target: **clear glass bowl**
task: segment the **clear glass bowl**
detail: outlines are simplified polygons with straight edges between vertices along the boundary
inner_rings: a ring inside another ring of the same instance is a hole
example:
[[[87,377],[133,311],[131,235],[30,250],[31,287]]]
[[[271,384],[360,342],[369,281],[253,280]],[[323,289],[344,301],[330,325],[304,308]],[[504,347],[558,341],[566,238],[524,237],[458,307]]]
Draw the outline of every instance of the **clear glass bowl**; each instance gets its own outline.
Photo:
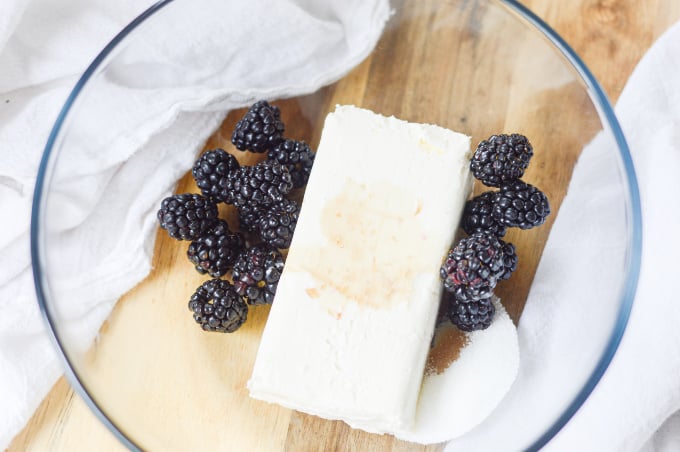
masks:
[[[160,71],[155,58],[169,42],[181,42],[229,16],[232,3],[180,0],[159,2],[123,30],[92,63],[70,95],[56,123],[46,147],[36,185],[31,234],[34,272],[39,302],[70,381],[93,411],[127,447],[155,450],[182,450],[241,444],[244,450],[269,450],[288,444],[309,425],[307,418],[249,400],[244,391],[267,310],[254,314],[240,333],[245,340],[236,350],[228,335],[204,334],[194,325],[185,307],[189,296],[203,279],[182,256],[187,246],[161,235],[142,249],[130,246],[129,265],[148,265],[153,253],[153,272],[138,286],[134,277],[127,283],[132,292],[121,299],[102,328],[91,318],[106,318],[119,294],[109,289],[105,272],[95,280],[87,276],[107,266],[112,246],[102,228],[90,228],[89,221],[121,228],[120,208],[79,217],[63,215],[70,208],[96,203],[100,196],[118,202],[115,175],[127,157],[110,150],[102,137],[135,136],[126,111],[138,101],[134,91],[170,86],[178,72],[199,81],[202,68],[186,64],[181,53]],[[537,152],[525,179],[547,191],[554,213],[542,228],[507,235],[517,246],[521,264],[516,275],[497,291],[514,321],[518,323],[543,248],[568,187],[575,162],[586,145],[597,136],[604,161],[613,175],[617,217],[623,228],[619,253],[603,253],[601,265],[614,275],[615,286],[565,270],[562,281],[574,288],[574,310],[597,306],[590,315],[596,320],[580,331],[592,347],[543,363],[531,363],[531,371],[521,370],[516,383],[494,414],[472,432],[448,444],[451,450],[489,450],[500,438],[505,450],[535,449],[549,441],[581,406],[606,369],[620,341],[631,307],[639,270],[641,221],[637,187],[628,149],[609,102],[589,71],[574,53],[548,26],[515,1],[481,0],[416,1],[399,1],[375,50],[363,64],[335,84],[308,95],[279,101],[293,135],[317,145],[324,115],[336,104],[354,104],[411,121],[433,123],[472,135],[474,144],[494,133],[519,131],[530,137]],[[94,191],[88,177],[92,161],[109,163],[112,177]],[[229,115],[205,147],[225,146],[240,111]],[[154,220],[160,197],[138,213],[140,230]],[[527,409],[540,414],[541,421],[514,429]],[[556,328],[553,339],[565,344],[573,340],[573,329]],[[189,177],[183,177],[177,190],[195,190]],[[110,89],[117,82],[132,84],[133,90]],[[201,21],[187,21],[190,12],[202,11]],[[149,162],[148,184],[155,183],[153,162]],[[569,374],[568,382],[553,379],[560,372]],[[200,58],[216,58],[194,47]],[[338,426],[341,435],[360,435]],[[520,321],[520,345],[525,345]],[[173,279],[183,284],[164,284]],[[296,444],[304,449],[314,444]],[[186,92],[188,105],[193,93]]]

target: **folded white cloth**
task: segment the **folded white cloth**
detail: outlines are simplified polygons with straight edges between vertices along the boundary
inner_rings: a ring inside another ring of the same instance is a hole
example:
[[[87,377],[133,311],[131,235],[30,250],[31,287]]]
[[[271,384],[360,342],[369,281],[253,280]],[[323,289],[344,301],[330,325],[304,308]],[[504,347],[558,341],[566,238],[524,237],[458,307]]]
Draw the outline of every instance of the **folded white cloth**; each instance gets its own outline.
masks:
[[[562,430],[543,448],[547,451],[617,452],[621,451],[668,452],[680,450],[680,304],[676,302],[672,284],[679,268],[675,261],[680,254],[680,212],[676,207],[680,189],[676,182],[680,169],[680,76],[680,24],[677,24],[655,43],[636,68],[619,99],[616,112],[630,147],[641,195],[643,231],[643,250],[639,283],[628,325],[617,353],[591,395]],[[520,353],[520,370],[512,391],[488,420],[487,426],[451,442],[446,451],[506,451],[509,444],[531,444],[538,440],[536,432],[546,432],[574,398],[593,370],[593,364],[602,354],[616,320],[612,302],[618,299],[625,268],[627,229],[620,174],[614,162],[615,143],[609,131],[597,135],[583,150],[574,169],[568,190],[555,219],[518,326]]]
[[[629,80],[616,106],[616,112],[630,148],[641,194],[643,233],[643,248],[639,283],[628,325],[616,355],[590,396],[567,424],[544,448],[548,451],[637,451],[644,447],[646,451],[680,451],[678,423],[680,405],[680,307],[675,300],[672,283],[678,268],[675,259],[680,253],[680,212],[675,207],[680,190],[674,183],[680,170],[680,79],[676,75],[680,68],[680,27],[679,23],[658,40],[643,58]],[[612,264],[625,260],[626,222],[619,174],[612,160],[614,144],[610,134],[601,133],[585,147],[574,170],[568,191],[555,220],[518,327],[521,355],[519,401],[527,414],[507,435],[524,437],[525,426],[546,428],[555,421],[554,412],[548,416],[546,409],[552,407],[563,411],[593,370],[577,364],[581,358],[590,363],[603,352],[602,347],[614,323],[614,312],[606,306],[618,294],[625,268]],[[539,384],[531,378],[533,371],[548,375],[547,384]],[[593,340],[598,330],[601,338]]]
[[[324,2],[305,0],[233,1],[198,0],[175,2],[164,8],[182,9],[184,20],[175,27],[194,26],[194,39],[186,43],[152,19],[144,26],[165,39],[125,50],[105,79],[97,79],[98,98],[80,101],[100,124],[79,128],[79,135],[71,140],[70,157],[56,173],[53,182],[59,189],[54,201],[61,214],[58,223],[52,224],[50,234],[59,238],[49,244],[55,260],[76,241],[85,242],[107,230],[107,244],[99,242],[70,265],[56,265],[51,276],[62,292],[68,289],[72,305],[64,305],[64,314],[79,326],[80,343],[88,344],[117,299],[148,273],[156,226],[155,211],[161,199],[171,192],[176,180],[190,167],[198,149],[229,110],[263,98],[271,99],[309,93],[338,79],[367,56],[378,40],[389,14],[388,0],[336,0]],[[133,0],[111,2],[103,0],[6,0],[0,16],[0,188],[0,211],[6,212],[0,225],[0,446],[4,449],[24,424],[61,372],[58,360],[46,336],[35,299],[30,266],[28,231],[31,200],[39,159],[56,116],[80,74],[101,48],[127,23],[152,2]],[[101,129],[108,108],[125,99],[128,114],[111,118],[111,130]],[[195,31],[203,13],[225,11],[218,25]],[[248,52],[240,51],[235,44],[248,39]],[[259,30],[252,29],[253,17],[258,19]],[[77,270],[88,268],[84,277]],[[144,82],[156,80],[151,87]]]
[[[616,112],[630,148],[640,189],[643,227],[643,247],[640,277],[634,304],[628,325],[616,355],[598,385],[578,412],[545,450],[584,451],[647,451],[668,452],[680,450],[680,326],[680,308],[673,285],[679,269],[677,259],[680,254],[680,212],[677,201],[680,197],[680,187],[677,183],[680,172],[680,76],[680,24],[676,24],[659,39],[645,55],[629,79],[617,103]],[[579,342],[575,334],[573,348],[586,348],[589,344]],[[571,234],[572,247],[583,241]],[[597,140],[584,153],[597,151]],[[582,174],[588,170],[581,166]]]

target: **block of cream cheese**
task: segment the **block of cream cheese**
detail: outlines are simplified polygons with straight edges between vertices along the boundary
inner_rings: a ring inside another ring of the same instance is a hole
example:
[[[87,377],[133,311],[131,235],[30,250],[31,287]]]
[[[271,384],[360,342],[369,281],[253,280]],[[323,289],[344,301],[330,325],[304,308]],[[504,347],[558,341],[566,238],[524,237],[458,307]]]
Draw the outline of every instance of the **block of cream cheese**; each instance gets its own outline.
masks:
[[[356,428],[378,433],[402,431],[413,426],[420,387],[437,314],[442,286],[438,270],[453,240],[472,181],[469,173],[470,137],[433,125],[411,123],[351,106],[339,106],[327,117],[286,263],[264,331],[248,387],[252,397],[330,419],[339,419]]]

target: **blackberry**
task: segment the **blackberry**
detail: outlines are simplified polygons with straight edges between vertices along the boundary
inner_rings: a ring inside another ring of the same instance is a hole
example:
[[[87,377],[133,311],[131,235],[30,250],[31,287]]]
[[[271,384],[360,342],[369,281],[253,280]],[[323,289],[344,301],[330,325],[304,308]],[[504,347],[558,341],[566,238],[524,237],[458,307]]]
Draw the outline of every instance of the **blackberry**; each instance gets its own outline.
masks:
[[[480,231],[460,240],[456,246],[450,250],[448,255],[440,270],[440,275],[444,282],[445,289],[453,293],[462,286],[468,291],[476,293],[491,291],[496,285],[499,273],[503,268],[503,247],[498,238],[488,231]]]
[[[198,239],[191,242],[188,248],[187,255],[194,264],[197,271],[202,274],[208,273],[211,277],[218,277],[222,276],[231,268],[244,247],[244,240],[241,234],[231,232],[226,222],[222,220],[217,220],[216,225]]]
[[[161,228],[165,229],[171,237],[180,240],[193,240],[197,239],[207,231],[215,222],[218,214],[216,205],[210,200],[200,195],[187,193],[171,196],[164,199],[161,203],[161,207],[157,213],[157,217],[160,223]]]
[[[471,300],[467,302],[454,301],[449,307],[448,316],[452,323],[462,330],[467,332],[486,329],[491,325],[495,312],[495,307],[490,297],[477,300]]]
[[[537,188],[520,180],[517,180],[501,184],[499,192],[495,195],[493,203],[493,216],[496,221],[508,227],[518,227],[521,229],[529,229],[542,224],[550,213],[550,207],[547,197]]]
[[[226,152],[222,149],[216,149],[204,153],[195,163],[192,170],[193,177],[204,196],[211,198],[217,201],[224,202],[229,204],[233,203],[229,189],[229,177],[239,170],[240,165],[234,156]]]
[[[268,205],[282,200],[286,194],[288,194],[292,188],[292,183],[290,175],[287,169],[278,163],[271,161],[263,161],[253,166],[243,166],[229,181],[229,185],[230,195],[233,202],[237,207],[249,206],[251,207]]]
[[[462,227],[465,232],[469,234],[480,231],[488,231],[499,237],[503,237],[506,232],[506,227],[495,220],[493,216],[493,201],[495,192],[487,191],[469,201],[466,204],[462,220]]]
[[[268,244],[275,248],[285,249],[289,247],[291,242],[298,218],[300,208],[297,202],[285,198],[269,206],[262,212],[258,222],[258,227],[261,239]]]
[[[497,281],[505,280],[509,279],[517,267],[518,259],[514,245],[511,243],[507,243],[499,238],[503,254],[501,258],[502,264],[496,273]],[[451,291],[456,300],[462,301],[477,300],[491,296],[493,287],[488,286],[484,286],[476,288],[472,288],[466,285],[454,285]]]
[[[501,240],[500,241],[503,246],[503,267],[502,271],[499,271],[499,280],[505,280],[509,279],[513,272],[517,269],[518,259],[514,245],[511,243],[507,243]]]
[[[261,153],[266,151],[280,142],[284,131],[284,125],[280,118],[280,112],[278,107],[270,105],[267,101],[261,100],[252,105],[243,118],[237,123],[231,139],[232,143],[240,150],[250,150],[254,152]]]
[[[235,289],[239,295],[243,296],[248,304],[253,305],[272,304],[279,279],[284,266],[283,257],[279,251],[267,244],[258,244],[249,248],[240,255],[235,264],[232,272]]]
[[[246,205],[238,208],[238,213],[240,230],[244,232],[251,233],[257,232],[259,225],[259,221],[263,213],[263,207],[257,206],[252,206]]]
[[[204,282],[191,297],[188,306],[193,313],[194,320],[201,326],[203,330],[228,333],[234,332],[246,321],[248,308],[242,297],[237,293],[232,284],[225,280],[214,279]]]
[[[533,154],[533,148],[525,136],[519,134],[501,135],[493,135],[487,140],[480,142],[471,160],[471,169],[475,177],[488,186],[498,187],[501,183],[521,178]]]
[[[286,167],[291,175],[294,188],[300,188],[305,186],[309,178],[313,164],[315,155],[307,144],[303,141],[299,141],[287,139],[275,146],[268,151],[267,159],[278,162]]]

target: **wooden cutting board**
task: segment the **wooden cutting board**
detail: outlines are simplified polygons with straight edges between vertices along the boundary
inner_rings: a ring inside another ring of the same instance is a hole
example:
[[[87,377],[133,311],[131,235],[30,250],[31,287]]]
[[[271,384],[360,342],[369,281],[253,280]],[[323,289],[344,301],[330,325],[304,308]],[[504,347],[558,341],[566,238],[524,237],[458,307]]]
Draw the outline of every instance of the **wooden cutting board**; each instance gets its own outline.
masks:
[[[341,422],[331,422],[251,400],[247,396],[245,386],[266,317],[268,308],[252,309],[247,325],[225,345],[223,335],[206,335],[196,328],[184,306],[168,305],[168,300],[185,299],[204,278],[195,273],[185,258],[186,244],[177,243],[161,232],[156,242],[153,273],[121,301],[102,331],[102,337],[88,357],[88,367],[95,392],[103,391],[108,382],[128,378],[125,369],[112,368],[111,363],[125,362],[125,355],[143,340],[146,347],[157,347],[158,352],[148,364],[149,372],[135,375],[130,387],[139,387],[140,418],[155,412],[158,424],[184,417],[186,430],[172,444],[179,450],[216,447],[231,450],[394,450],[441,450],[438,446],[423,447],[396,440],[392,437],[372,435],[351,429]],[[549,22],[579,53],[602,83],[612,99],[616,99],[634,66],[656,37],[680,17],[680,3],[675,0],[574,0],[568,3],[533,0],[524,3]],[[23,431],[15,439],[8,450],[121,450],[122,446],[94,417],[62,378],[57,383]],[[393,70],[368,59],[342,81],[318,95],[280,103],[291,135],[317,144],[323,117],[320,113],[329,109],[337,99],[361,98],[369,78],[376,78],[372,71]],[[514,320],[518,319],[540,253],[520,240],[521,271],[513,279],[513,290],[499,293]],[[214,375],[229,375],[228,380],[211,382],[227,389],[223,392],[197,401],[189,398],[192,386],[198,382],[206,385],[205,374],[191,371],[201,366],[211,366]],[[204,443],[193,435],[193,425],[211,423],[229,432],[221,443]],[[565,173],[537,184],[552,195],[553,206],[557,209],[563,193],[561,177],[568,177],[575,155],[568,156]],[[242,112],[233,112],[205,146],[229,148],[230,131]],[[169,406],[163,398],[149,398],[144,389],[150,385],[162,385],[168,391],[188,395],[184,403]],[[174,369],[177,355],[183,357],[185,365],[169,379],[152,369]],[[201,415],[213,411],[216,405],[239,415],[216,419]],[[141,443],[151,450],[164,449],[159,439],[142,434]],[[549,224],[533,233],[532,243],[543,243],[549,229]],[[179,182],[178,192],[197,191],[189,176]],[[113,417],[123,416],[124,408],[116,406],[114,397],[106,405]],[[249,164],[258,157],[240,154]],[[221,213],[234,222],[228,208]],[[389,35],[380,44],[390,46]],[[169,349],[177,351],[171,356],[162,352]],[[130,412],[125,412],[126,422],[130,422]]]

